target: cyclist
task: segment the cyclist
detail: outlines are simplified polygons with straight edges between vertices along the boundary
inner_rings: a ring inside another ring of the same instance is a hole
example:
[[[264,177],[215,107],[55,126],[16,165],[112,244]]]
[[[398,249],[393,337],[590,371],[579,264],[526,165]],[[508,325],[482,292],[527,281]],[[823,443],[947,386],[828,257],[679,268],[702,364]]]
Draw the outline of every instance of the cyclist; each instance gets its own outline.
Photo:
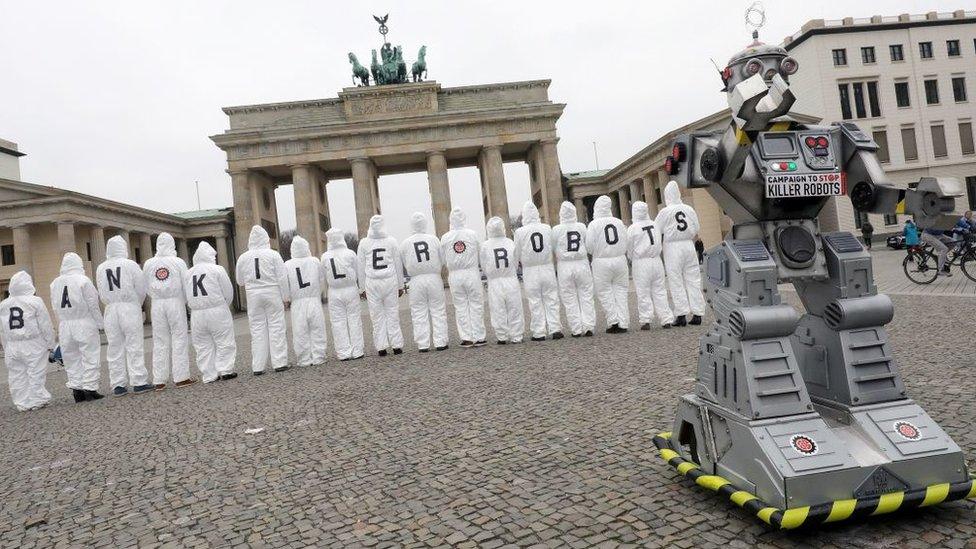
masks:
[[[908,248],[919,245],[920,240],[918,227],[914,223],[912,219],[907,219],[903,230],[903,234],[905,238],[905,246]]]
[[[921,236],[921,240],[931,246],[938,257],[938,271],[941,276],[952,277],[946,264],[949,248],[947,243],[951,243],[951,238],[945,235],[943,230],[936,228],[925,228]]]

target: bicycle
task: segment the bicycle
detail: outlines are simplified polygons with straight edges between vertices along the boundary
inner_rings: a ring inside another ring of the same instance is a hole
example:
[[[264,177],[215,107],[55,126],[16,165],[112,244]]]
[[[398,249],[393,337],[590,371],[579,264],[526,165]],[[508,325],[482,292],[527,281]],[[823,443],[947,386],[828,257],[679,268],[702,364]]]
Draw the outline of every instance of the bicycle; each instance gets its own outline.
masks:
[[[906,257],[903,261],[903,270],[908,278],[916,284],[931,284],[938,276],[938,257],[929,244],[922,243],[917,245],[909,246]],[[976,283],[976,237],[967,234],[965,239],[957,244],[951,246],[946,259],[944,269],[949,270],[953,266],[959,266],[966,277]]]

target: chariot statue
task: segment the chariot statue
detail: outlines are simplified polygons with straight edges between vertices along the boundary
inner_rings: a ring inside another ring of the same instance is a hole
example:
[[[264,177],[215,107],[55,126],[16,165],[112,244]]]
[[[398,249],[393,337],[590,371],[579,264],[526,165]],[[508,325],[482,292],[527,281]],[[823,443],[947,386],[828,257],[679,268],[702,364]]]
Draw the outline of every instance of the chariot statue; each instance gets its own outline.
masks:
[[[373,15],[374,19],[379,25],[379,32],[383,38],[383,43],[379,49],[379,56],[376,49],[372,50],[370,69],[360,64],[354,53],[349,52],[349,58],[353,71],[352,76],[354,84],[358,86],[369,86],[371,82],[375,85],[388,85],[408,83],[411,77],[413,82],[420,82],[427,77],[426,52],[426,46],[421,46],[417,57],[417,61],[412,64],[408,76],[408,65],[403,56],[401,45],[394,46],[385,38],[389,31],[386,24],[390,14],[381,17]]]

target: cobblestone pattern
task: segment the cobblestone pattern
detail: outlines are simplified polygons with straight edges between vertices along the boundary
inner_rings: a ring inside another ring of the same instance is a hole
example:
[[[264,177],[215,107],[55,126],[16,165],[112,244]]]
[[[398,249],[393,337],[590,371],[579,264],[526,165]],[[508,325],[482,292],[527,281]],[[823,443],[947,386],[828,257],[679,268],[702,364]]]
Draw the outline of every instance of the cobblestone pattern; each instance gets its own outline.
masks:
[[[233,381],[77,405],[71,404],[60,373],[48,379],[56,398],[47,409],[19,414],[6,404],[0,413],[0,546],[23,547],[387,546],[576,547],[629,545],[682,547],[826,545],[840,547],[976,547],[976,505],[964,502],[810,532],[772,533],[747,514],[677,476],[653,451],[651,436],[669,428],[678,395],[692,388],[698,327],[549,342],[479,348],[381,358],[250,377],[246,338],[241,340],[241,377]],[[891,331],[910,391],[970,455],[976,455],[976,411],[973,407],[972,300],[913,296],[895,298],[898,312]]]

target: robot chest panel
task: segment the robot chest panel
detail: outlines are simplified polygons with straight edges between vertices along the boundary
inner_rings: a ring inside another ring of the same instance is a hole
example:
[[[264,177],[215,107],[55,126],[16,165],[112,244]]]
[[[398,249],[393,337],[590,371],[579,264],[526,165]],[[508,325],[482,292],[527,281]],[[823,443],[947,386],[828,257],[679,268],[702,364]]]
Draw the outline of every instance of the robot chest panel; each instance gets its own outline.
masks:
[[[838,141],[829,129],[818,129],[760,133],[751,149],[750,154],[763,184],[765,198],[788,200],[842,195],[846,193],[846,180],[836,160]]]

